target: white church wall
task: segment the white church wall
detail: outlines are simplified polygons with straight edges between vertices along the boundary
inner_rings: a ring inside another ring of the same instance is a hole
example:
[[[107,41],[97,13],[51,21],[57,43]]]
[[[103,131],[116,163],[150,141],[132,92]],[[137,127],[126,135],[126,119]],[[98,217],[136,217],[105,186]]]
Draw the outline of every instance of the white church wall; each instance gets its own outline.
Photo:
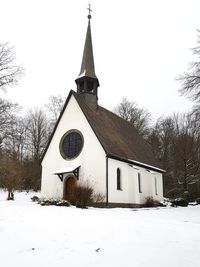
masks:
[[[109,191],[108,198],[108,202],[111,203],[129,203],[129,196],[128,192],[129,184],[129,170],[126,163],[119,161],[108,158],[108,193]],[[121,190],[118,190],[117,187],[117,168],[121,169],[120,170],[121,176]]]
[[[42,182],[41,193],[43,197],[48,198],[62,198],[63,194],[63,184],[58,177],[59,176],[52,174],[58,169],[71,166],[80,165],[80,171],[79,176],[80,180],[84,181],[88,180],[90,184],[94,186],[97,191],[104,195],[105,195],[106,191],[106,164],[105,153],[103,149],[90,126],[87,120],[81,110],[73,95],[72,95],[70,100],[67,106],[59,123],[44,158],[42,162]],[[80,154],[77,158],[70,160],[65,160],[61,155],[59,149],[59,144],[62,137],[65,133],[71,129],[75,129],[79,130],[82,134],[84,138],[84,143],[83,148]]]
[[[137,201],[136,203],[140,204],[144,204],[146,200],[146,198],[151,197],[155,200],[162,201],[163,199],[163,195],[162,178],[162,174],[158,172],[152,171],[148,169],[141,167],[136,167],[138,168],[134,170],[135,178],[135,185],[137,192],[138,198],[137,196]],[[138,173],[140,174],[141,192],[139,192],[139,184]],[[155,184],[155,180],[156,178],[156,182]]]
[[[153,193],[152,197],[156,200],[161,201],[163,201],[163,175],[161,173],[155,172],[155,175],[153,175],[152,184],[153,190],[152,188]]]
[[[163,198],[162,174],[157,172],[152,172],[142,167],[135,166],[131,164],[113,159],[109,159],[108,170],[108,178],[109,180],[108,185],[109,191],[109,195],[108,199],[110,203],[116,203],[143,204],[146,200],[147,197],[153,197],[153,199],[161,201]],[[117,168],[119,168],[121,172],[121,190],[117,190]],[[140,174],[140,186],[141,192],[139,192],[138,173]],[[156,189],[155,186],[155,176],[156,178]]]

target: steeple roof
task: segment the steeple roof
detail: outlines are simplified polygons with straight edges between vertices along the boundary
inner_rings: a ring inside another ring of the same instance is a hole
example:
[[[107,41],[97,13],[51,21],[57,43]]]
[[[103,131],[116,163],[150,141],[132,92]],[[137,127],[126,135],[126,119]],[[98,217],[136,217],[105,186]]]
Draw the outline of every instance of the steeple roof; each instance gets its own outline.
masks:
[[[88,16],[88,24],[86,36],[84,48],[82,60],[81,68],[80,72],[79,77],[83,77],[84,76],[97,79],[95,72],[94,60],[93,53],[92,39],[91,32],[91,27],[90,22],[91,16]]]

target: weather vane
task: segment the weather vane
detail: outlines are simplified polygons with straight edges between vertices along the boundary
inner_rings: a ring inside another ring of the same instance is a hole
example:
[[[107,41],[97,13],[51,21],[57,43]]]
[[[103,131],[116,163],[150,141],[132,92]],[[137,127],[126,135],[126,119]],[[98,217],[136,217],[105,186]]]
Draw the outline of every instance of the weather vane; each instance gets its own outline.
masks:
[[[88,3],[88,8],[87,9],[89,10],[88,19],[90,20],[92,16],[91,17],[91,12],[92,12],[90,3]]]

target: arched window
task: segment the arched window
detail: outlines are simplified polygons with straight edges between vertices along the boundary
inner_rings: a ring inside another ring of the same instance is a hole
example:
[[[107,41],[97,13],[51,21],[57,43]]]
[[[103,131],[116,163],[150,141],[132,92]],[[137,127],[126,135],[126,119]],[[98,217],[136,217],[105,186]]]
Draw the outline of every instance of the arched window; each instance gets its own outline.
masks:
[[[122,190],[121,185],[121,171],[118,167],[117,169],[117,190]]]
[[[142,193],[141,180],[141,175],[142,174],[138,173],[138,187],[139,193]]]

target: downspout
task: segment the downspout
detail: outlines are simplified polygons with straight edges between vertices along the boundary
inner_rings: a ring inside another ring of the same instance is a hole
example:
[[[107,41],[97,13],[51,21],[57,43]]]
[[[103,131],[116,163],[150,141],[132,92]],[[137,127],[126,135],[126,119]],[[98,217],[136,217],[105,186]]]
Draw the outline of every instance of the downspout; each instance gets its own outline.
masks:
[[[106,154],[106,206],[108,206],[108,154]]]

